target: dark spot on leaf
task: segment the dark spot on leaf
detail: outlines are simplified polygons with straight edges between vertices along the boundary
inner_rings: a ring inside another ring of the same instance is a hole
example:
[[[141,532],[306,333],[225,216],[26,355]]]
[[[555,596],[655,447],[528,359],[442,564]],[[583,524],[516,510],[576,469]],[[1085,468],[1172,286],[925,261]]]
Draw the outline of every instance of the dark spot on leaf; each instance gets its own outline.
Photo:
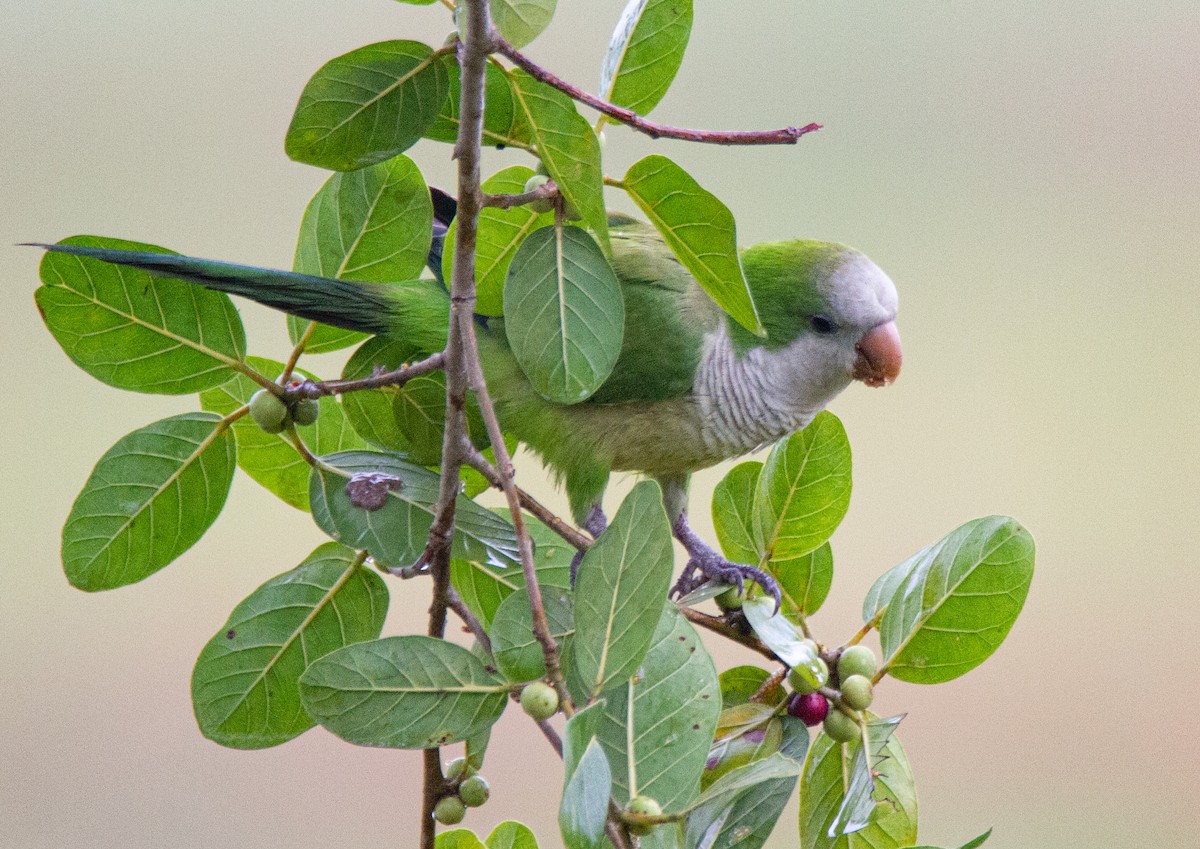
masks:
[[[765,737],[766,729],[764,728],[757,728],[746,732],[743,736],[748,741],[754,743],[761,743]]]
[[[699,724],[697,723],[692,725],[692,730],[699,730],[700,728]]]
[[[696,651],[696,647],[694,646],[693,646],[689,648],[689,653],[693,653]]]
[[[502,143],[498,143],[495,145],[495,149],[499,151],[499,150],[503,150],[506,148],[506,144]]]
[[[701,695],[702,700],[706,700],[709,699],[711,694],[707,693]]]
[[[679,641],[683,642],[686,641],[686,636],[682,635],[678,636]]]
[[[388,492],[401,490],[405,485],[398,476],[377,472],[354,473],[344,489],[352,505],[370,511],[381,509],[386,504]]]
[[[226,638],[230,640],[234,639],[236,636],[236,629],[229,629],[226,634]]]

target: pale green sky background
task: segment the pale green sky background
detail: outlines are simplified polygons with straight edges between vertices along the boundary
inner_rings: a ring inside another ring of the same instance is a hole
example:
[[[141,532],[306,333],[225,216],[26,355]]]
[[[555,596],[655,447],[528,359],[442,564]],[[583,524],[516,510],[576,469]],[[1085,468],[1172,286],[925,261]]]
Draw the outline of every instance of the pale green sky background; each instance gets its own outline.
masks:
[[[616,175],[651,150],[674,157],[734,210],[743,243],[800,235],[847,241],[869,253],[899,285],[906,368],[896,386],[877,393],[855,386],[834,404],[855,446],[855,497],[834,542],[837,572],[831,600],[813,623],[820,637],[836,643],[856,629],[859,601],[878,573],[968,519],[998,511],[1018,517],[1038,539],[1038,570],[1024,615],[995,658],[955,683],[929,688],[893,683],[880,687],[879,709],[910,712],[900,731],[919,781],[922,840],[954,846],[992,824],[996,849],[1196,846],[1200,643],[1192,621],[1200,586],[1195,555],[1200,297],[1200,16],[1194,1],[948,3],[872,0],[853,3],[699,2],[694,35],[675,87],[653,117],[699,128],[767,128],[818,120],[827,128],[794,147],[727,150],[656,141],[609,128],[605,170]],[[201,739],[191,717],[188,682],[195,656],[235,603],[265,579],[296,564],[322,537],[309,520],[240,477],[219,523],[190,553],[145,583],[92,597],[68,588],[57,557],[61,524],[95,460],[126,431],[192,407],[192,399],[124,394],[99,385],[70,364],[41,325],[33,304],[38,252],[10,245],[86,232],[140,239],[193,254],[281,267],[289,265],[302,209],[326,175],[283,156],[282,137],[303,82],[326,60],[371,41],[411,37],[438,44],[450,27],[444,11],[373,0],[0,2],[0,270],[5,296],[0,335],[9,405],[0,529],[6,554],[0,574],[0,848],[412,846],[417,754],[350,747],[317,730],[277,750],[239,754]],[[494,800],[467,820],[482,833],[505,817],[529,817],[552,848],[556,760],[515,714],[501,721],[488,761]],[[621,2],[561,2],[557,20],[528,53],[568,78],[591,88]],[[418,629],[426,588],[395,583],[389,632]],[[285,341],[279,317],[246,309],[253,352],[278,357]],[[449,147],[424,141],[411,151],[431,182],[450,186]],[[707,500],[718,471],[696,481],[691,508],[707,535]],[[795,846],[794,802],[768,846]],[[315,357],[307,364],[320,375],[336,373],[340,361]],[[516,152],[488,157],[491,170],[522,160]],[[561,505],[527,467],[520,479]],[[722,668],[746,659],[723,649]]]

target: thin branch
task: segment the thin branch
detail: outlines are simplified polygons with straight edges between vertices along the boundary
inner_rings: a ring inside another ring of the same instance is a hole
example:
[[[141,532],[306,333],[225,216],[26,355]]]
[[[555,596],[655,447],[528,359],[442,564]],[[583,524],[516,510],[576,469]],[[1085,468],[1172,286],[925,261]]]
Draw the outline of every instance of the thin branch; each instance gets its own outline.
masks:
[[[544,524],[578,550],[585,550],[593,543],[593,539],[566,522],[524,490],[514,486],[520,505],[524,510],[537,518]],[[504,490],[503,478],[482,453],[472,447],[465,458],[465,463],[483,475],[494,488]]]
[[[784,666],[769,675],[750,698],[749,702],[762,702],[771,691],[780,687],[788,674],[788,667]]]
[[[446,366],[447,356],[445,351],[435,353],[424,359],[414,363],[407,363],[392,371],[379,371],[368,377],[354,380],[304,381],[297,386],[288,388],[287,393],[290,397],[305,398],[318,398],[325,396],[384,387],[398,387],[417,377],[441,370]]]
[[[448,607],[460,618],[472,634],[480,643],[489,655],[494,654],[489,637],[477,617],[472,613],[456,590],[451,585],[447,590]]]
[[[542,199],[550,200],[556,198],[559,193],[556,185],[553,180],[548,180],[530,191],[517,194],[484,194],[483,199],[483,206],[506,209],[527,204]]]
[[[723,619],[703,613],[687,606],[680,606],[678,608],[688,621],[731,640],[762,655],[770,660],[779,661],[778,656],[757,637],[743,633]]]
[[[551,726],[547,720],[537,721],[536,725],[554,749],[561,759],[563,756],[563,743],[561,738],[555,729]]]
[[[789,127],[765,131],[714,131],[680,128],[646,120],[633,111],[603,100],[561,79],[535,63],[499,36],[495,37],[495,46],[497,51],[538,80],[557,89],[572,98],[631,128],[654,138],[667,138],[721,145],[761,145],[794,144],[804,135],[822,129],[820,124],[810,123],[802,127]]]

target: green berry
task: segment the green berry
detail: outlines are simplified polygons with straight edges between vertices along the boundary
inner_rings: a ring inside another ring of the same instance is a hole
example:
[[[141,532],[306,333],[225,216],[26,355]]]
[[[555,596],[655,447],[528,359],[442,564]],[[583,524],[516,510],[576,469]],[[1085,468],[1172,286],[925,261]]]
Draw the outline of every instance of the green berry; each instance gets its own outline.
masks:
[[[459,757],[454,759],[447,764],[445,772],[446,779],[451,782],[460,782],[476,774],[476,769],[463,757]]]
[[[540,198],[527,204],[528,208],[535,213],[545,213],[553,210],[553,204],[551,198]],[[531,192],[548,182],[549,177],[541,174],[535,174],[528,179],[524,187],[523,193]]]
[[[538,721],[547,720],[557,712],[559,705],[559,698],[555,689],[543,682],[533,682],[522,690],[520,698],[521,706],[528,715]]]
[[[724,610],[736,610],[742,608],[745,600],[745,595],[744,590],[740,590],[736,585],[732,585],[715,597],[716,604]]]
[[[823,725],[823,732],[835,741],[846,743],[860,738],[861,732],[857,720],[838,709],[831,709],[825,719]]]
[[[878,667],[877,660],[873,652],[869,647],[861,645],[855,645],[849,647],[842,652],[837,665],[839,680],[842,681],[854,675],[860,675],[870,679],[875,675]]]
[[[292,411],[292,415],[296,424],[305,426],[310,425],[316,422],[320,411],[319,401],[314,398],[304,398],[297,401]]]
[[[817,683],[815,687],[804,678],[795,667],[789,672],[788,681],[794,691],[801,694],[810,694],[828,683],[829,671],[826,662],[818,657],[814,663],[818,668]]]
[[[487,802],[490,796],[490,788],[488,782],[481,775],[474,775],[464,780],[459,787],[459,796],[466,807],[478,807]]]
[[[454,825],[462,822],[465,816],[466,808],[462,800],[457,796],[448,796],[442,798],[436,803],[433,814],[435,819],[443,825]]]
[[[846,705],[856,710],[867,709],[873,700],[873,690],[870,680],[862,675],[854,674],[841,681],[841,690],[842,698]]]
[[[287,406],[280,398],[270,391],[265,389],[260,389],[251,398],[249,404],[249,411],[252,418],[261,429],[268,433],[278,433],[284,430],[291,422],[291,417]]]
[[[653,798],[646,796],[637,796],[630,800],[626,807],[626,813],[638,816],[659,816],[663,813],[660,804]],[[627,827],[631,835],[642,836],[649,834],[657,825],[652,823],[629,823]]]

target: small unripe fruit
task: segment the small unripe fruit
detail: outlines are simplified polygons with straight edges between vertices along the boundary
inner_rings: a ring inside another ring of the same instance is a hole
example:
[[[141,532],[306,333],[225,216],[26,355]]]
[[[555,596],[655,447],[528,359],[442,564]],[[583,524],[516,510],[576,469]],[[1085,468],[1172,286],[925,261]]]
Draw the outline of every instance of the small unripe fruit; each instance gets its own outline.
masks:
[[[539,198],[528,203],[527,206],[530,210],[536,213],[545,213],[553,210],[553,204],[550,198]],[[528,179],[524,187],[523,193],[531,192],[548,182],[549,177],[541,174],[535,174]]]
[[[861,734],[860,727],[857,720],[836,709],[829,712],[824,721],[823,728],[824,733],[835,741],[844,743],[859,739]]]
[[[820,686],[825,686],[828,681],[829,671],[826,663],[819,656],[815,661],[818,668],[817,678],[818,682],[816,688],[811,684],[794,668],[789,672],[788,681],[794,691],[801,694],[807,694],[815,692]]]
[[[843,681],[847,678],[857,674],[870,679],[875,675],[878,667],[877,660],[874,653],[869,647],[861,645],[855,645],[849,647],[842,652],[837,665],[839,681]]]
[[[296,424],[304,426],[310,425],[316,422],[319,415],[320,408],[318,400],[313,398],[305,398],[296,402],[292,410],[292,416]]]
[[[445,772],[446,779],[451,782],[460,782],[467,778],[476,774],[476,769],[463,757],[459,757],[454,759],[448,763]]]
[[[462,822],[465,816],[466,808],[462,800],[456,796],[446,796],[436,803],[433,814],[436,821],[444,825],[454,825]]]
[[[481,775],[474,775],[464,780],[459,787],[459,796],[466,807],[478,807],[487,802],[490,796],[490,788],[488,782]]]
[[[278,397],[267,389],[260,389],[251,398],[249,404],[249,412],[252,418],[261,429],[268,433],[278,433],[285,429],[290,422],[290,417],[287,405]]]
[[[660,804],[653,798],[646,796],[637,796],[630,800],[626,808],[626,813],[642,816],[659,816],[663,813]],[[657,825],[650,823],[629,823],[627,827],[630,833],[636,836],[643,836],[649,834]]]
[[[809,726],[814,726],[822,722],[829,712],[829,704],[826,698],[819,693],[812,693],[806,694],[794,693],[788,702],[787,711],[791,716],[799,719]]]
[[[736,610],[742,608],[745,600],[745,593],[735,585],[729,587],[715,597],[716,604],[724,610]]]
[[[843,679],[840,686],[842,698],[846,705],[856,710],[863,710],[870,706],[873,699],[873,689],[869,679],[862,675],[855,674]]]
[[[557,712],[559,704],[559,698],[555,689],[543,682],[533,682],[522,690],[520,698],[521,706],[528,715],[538,721],[547,720]]]

